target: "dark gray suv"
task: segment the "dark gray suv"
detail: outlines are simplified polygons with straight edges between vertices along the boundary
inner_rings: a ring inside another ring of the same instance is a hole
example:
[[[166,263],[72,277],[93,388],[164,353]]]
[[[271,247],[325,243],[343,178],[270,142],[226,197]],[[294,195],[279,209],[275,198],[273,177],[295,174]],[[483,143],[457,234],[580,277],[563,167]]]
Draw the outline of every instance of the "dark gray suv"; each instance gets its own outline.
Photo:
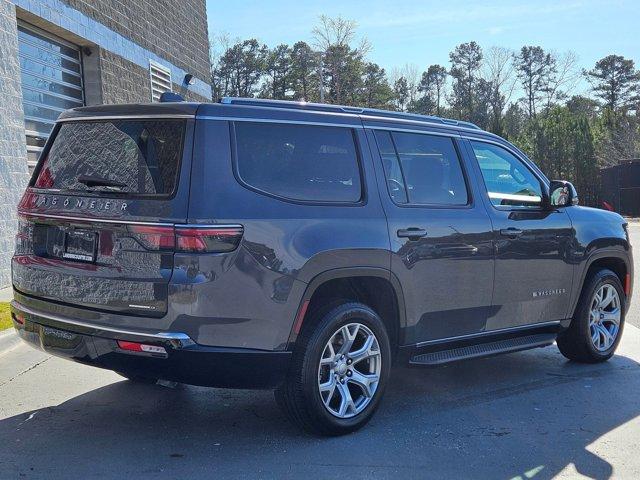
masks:
[[[13,322],[21,338],[46,351],[90,365],[114,370],[134,381],[167,380],[206,386],[275,389],[276,399],[294,422],[312,432],[332,435],[353,431],[367,422],[380,402],[392,364],[431,365],[556,344],[569,360],[598,363],[612,356],[620,340],[632,289],[631,248],[624,219],[615,213],[577,206],[577,194],[569,182],[551,181],[515,146],[466,122],[360,108],[249,99],[225,99],[216,104],[169,103],[88,107],[66,111],[59,119],[19,207],[20,222],[13,265]]]

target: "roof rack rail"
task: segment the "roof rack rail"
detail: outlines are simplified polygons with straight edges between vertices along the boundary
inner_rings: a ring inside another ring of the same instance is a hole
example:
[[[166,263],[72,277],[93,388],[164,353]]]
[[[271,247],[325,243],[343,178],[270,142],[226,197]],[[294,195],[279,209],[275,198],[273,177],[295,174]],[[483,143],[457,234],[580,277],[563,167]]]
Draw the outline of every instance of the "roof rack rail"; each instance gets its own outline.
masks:
[[[359,114],[397,119],[402,119],[432,123],[450,126],[457,126],[472,129],[481,130],[481,128],[470,122],[425,115],[368,108],[296,101],[263,99],[234,97],[223,97],[218,102],[222,104],[227,104],[268,107],[275,108],[305,110],[338,113],[346,113]]]

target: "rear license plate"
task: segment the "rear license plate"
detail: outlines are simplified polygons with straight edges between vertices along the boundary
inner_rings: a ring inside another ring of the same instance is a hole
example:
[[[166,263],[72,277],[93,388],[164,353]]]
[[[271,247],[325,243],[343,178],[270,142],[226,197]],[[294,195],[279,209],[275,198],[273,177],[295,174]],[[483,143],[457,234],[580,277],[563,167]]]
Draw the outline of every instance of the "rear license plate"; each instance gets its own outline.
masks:
[[[66,233],[65,240],[65,246],[63,254],[63,258],[88,262],[94,262],[96,256],[97,234],[94,232],[83,230],[73,230]]]

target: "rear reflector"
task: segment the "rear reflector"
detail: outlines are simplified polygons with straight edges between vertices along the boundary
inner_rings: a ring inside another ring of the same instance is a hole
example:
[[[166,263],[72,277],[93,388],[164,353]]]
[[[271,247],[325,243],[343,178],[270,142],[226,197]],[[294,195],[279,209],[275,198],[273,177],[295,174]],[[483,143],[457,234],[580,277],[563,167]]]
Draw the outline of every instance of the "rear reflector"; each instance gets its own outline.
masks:
[[[297,336],[300,333],[301,329],[310,301],[311,300],[305,300],[301,307],[300,308],[294,324],[294,332]]]
[[[629,296],[631,292],[631,277],[630,273],[626,273],[625,277],[624,288],[626,297],[627,296]]]
[[[138,352],[150,353],[155,354],[161,354],[166,355],[167,353],[165,348],[161,346],[151,345],[133,342],[118,340],[117,342],[120,349],[129,351]]]
[[[25,321],[25,317],[22,314],[18,313],[12,313],[12,316],[15,322],[21,325],[24,325]]]
[[[183,252],[219,253],[234,251],[238,246],[243,235],[243,227],[239,225],[219,225],[213,226],[209,225],[203,226],[196,225],[182,226],[164,226],[130,225],[129,230],[138,241],[146,248],[150,250],[173,250]]]

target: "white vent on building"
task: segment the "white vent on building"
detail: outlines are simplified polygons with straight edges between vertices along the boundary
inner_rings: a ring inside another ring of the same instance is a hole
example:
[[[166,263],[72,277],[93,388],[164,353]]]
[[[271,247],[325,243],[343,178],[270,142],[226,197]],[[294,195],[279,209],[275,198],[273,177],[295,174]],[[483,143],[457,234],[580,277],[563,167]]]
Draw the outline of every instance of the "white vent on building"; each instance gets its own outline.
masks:
[[[167,68],[155,62],[150,61],[150,76],[152,96],[152,102],[158,102],[163,92],[172,91],[172,86],[171,71]]]

